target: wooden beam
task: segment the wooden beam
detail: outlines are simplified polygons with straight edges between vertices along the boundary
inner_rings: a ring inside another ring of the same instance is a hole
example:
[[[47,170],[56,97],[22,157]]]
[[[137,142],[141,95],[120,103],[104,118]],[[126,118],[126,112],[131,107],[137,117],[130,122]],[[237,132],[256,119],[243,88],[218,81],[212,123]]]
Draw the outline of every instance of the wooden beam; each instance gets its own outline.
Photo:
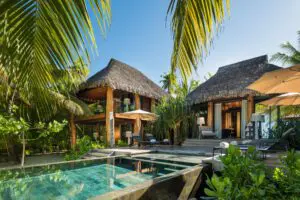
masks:
[[[213,103],[212,102],[208,102],[208,107],[207,122],[207,126],[212,128],[213,126]]]
[[[140,96],[138,94],[134,94],[135,98],[135,108],[136,110],[141,109],[141,107]]]
[[[106,122],[105,120],[106,124],[106,140],[109,145],[110,141],[110,112],[113,112],[113,89],[109,87],[107,88],[106,99]]]
[[[71,148],[75,148],[76,142],[76,128],[74,120],[74,115],[72,114],[70,114],[69,126],[71,135]]]
[[[100,121],[105,119],[106,117],[107,116],[103,113],[100,114],[92,115],[91,116],[83,117],[76,119],[75,122],[80,123],[87,122]]]

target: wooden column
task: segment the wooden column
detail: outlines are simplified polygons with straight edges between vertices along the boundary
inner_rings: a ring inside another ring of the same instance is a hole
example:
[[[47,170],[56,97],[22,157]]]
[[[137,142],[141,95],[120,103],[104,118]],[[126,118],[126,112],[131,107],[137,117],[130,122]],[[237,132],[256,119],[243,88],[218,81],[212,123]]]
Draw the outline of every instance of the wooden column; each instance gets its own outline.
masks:
[[[156,107],[155,103],[155,99],[153,98],[151,98],[151,112],[154,113],[155,109],[155,105]]]
[[[74,115],[72,114],[70,114],[69,126],[71,135],[71,148],[75,148],[76,142],[76,128],[74,120]]]
[[[138,118],[134,120],[134,134],[138,134],[137,133],[142,137],[140,133],[141,129],[141,120],[142,119]]]
[[[140,98],[139,94],[134,94],[135,98],[135,108],[136,110],[141,109],[141,105]]]
[[[115,142],[116,142],[121,139],[121,125],[115,125]]]
[[[208,106],[207,121],[207,126],[213,128],[213,103],[212,102],[208,102]]]
[[[247,101],[248,101],[247,106],[247,123],[250,122],[252,114],[255,112],[254,104],[254,100],[253,96],[249,95],[251,96],[248,96]]]
[[[106,96],[106,122],[105,120],[106,124],[106,140],[109,145],[110,143],[110,112],[113,112],[113,92],[112,88],[108,87],[107,89]]]

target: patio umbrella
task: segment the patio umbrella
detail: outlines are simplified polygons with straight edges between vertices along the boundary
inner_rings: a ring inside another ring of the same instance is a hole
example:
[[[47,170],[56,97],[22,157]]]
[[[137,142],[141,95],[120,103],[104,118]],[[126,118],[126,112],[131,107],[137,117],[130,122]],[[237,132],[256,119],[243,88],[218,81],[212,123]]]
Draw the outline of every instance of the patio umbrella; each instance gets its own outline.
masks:
[[[122,115],[127,115],[136,116],[142,120],[149,121],[155,121],[157,119],[157,115],[154,113],[149,112],[142,110],[138,109],[138,110],[131,111],[122,113]]]
[[[259,103],[259,104],[271,106],[279,106],[296,105],[300,105],[300,93],[289,93],[281,95],[280,95],[265,101]]]
[[[296,65],[291,67],[277,70],[270,72],[265,73],[263,76],[253,83],[246,88],[251,89],[257,91],[261,93],[270,94],[294,92],[300,92],[300,65]]]

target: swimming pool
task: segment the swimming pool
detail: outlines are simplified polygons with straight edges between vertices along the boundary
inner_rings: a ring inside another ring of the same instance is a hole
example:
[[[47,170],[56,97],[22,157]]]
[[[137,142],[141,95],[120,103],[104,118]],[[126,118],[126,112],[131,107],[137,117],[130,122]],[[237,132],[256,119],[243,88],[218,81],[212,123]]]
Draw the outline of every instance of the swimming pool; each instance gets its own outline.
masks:
[[[110,192],[119,190],[131,186],[184,169],[189,167],[193,164],[187,165],[182,165],[182,163],[166,163],[161,160],[157,161],[152,161],[144,159],[125,157],[116,157],[114,158],[109,158],[94,160],[72,162],[57,164],[34,167],[30,167],[22,169],[0,171],[0,199],[82,199],[86,199]]]

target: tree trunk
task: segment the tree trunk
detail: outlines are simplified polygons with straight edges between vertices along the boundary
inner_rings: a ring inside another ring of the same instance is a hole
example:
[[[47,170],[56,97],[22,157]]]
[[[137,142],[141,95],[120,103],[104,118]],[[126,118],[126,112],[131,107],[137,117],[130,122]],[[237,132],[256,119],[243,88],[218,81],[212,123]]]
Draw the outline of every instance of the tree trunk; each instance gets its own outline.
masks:
[[[9,136],[7,139],[7,144],[8,148],[7,146],[9,152],[8,159],[8,160],[13,161],[17,163],[20,163],[20,159],[18,155],[19,151],[19,149],[16,143],[16,142],[13,137]]]
[[[22,147],[23,145],[22,151],[22,155],[21,166],[23,167],[24,166],[25,156],[25,144],[26,146],[25,141],[25,135],[23,131],[22,136]]]
[[[74,121],[74,115],[72,114],[70,114],[69,125],[70,134],[71,148],[74,149],[76,145],[76,127]]]

